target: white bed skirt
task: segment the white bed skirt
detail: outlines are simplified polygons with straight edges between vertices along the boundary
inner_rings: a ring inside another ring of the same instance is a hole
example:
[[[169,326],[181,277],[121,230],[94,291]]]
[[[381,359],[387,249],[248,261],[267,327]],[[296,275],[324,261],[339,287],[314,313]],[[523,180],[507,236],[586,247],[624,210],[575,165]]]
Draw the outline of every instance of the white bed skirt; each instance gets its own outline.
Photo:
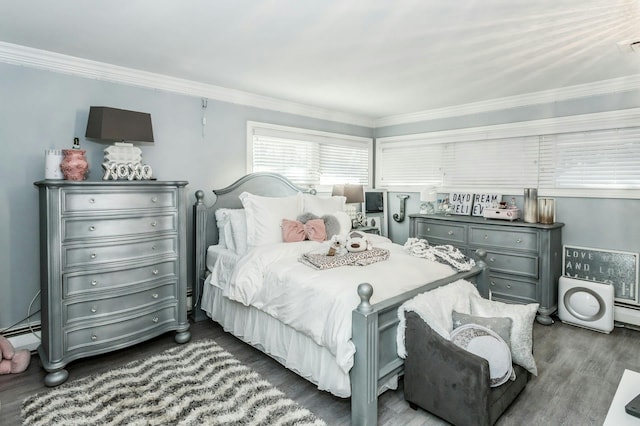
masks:
[[[300,333],[269,315],[250,306],[244,305],[223,297],[219,288],[210,284],[210,275],[205,282],[203,292],[201,305],[203,310],[226,331],[266,353],[286,367],[313,383],[321,390],[327,391],[336,396],[346,398],[351,395],[350,380],[349,374],[339,367],[330,351],[318,345],[304,334]]]

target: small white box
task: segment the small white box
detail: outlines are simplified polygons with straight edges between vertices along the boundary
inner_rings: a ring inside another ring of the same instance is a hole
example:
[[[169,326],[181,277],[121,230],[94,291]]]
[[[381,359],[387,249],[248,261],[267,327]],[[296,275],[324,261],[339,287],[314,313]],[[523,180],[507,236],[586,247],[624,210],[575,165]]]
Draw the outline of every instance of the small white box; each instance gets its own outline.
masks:
[[[496,208],[485,208],[483,212],[483,217],[493,219],[500,219],[512,221],[520,218],[520,209],[514,209],[508,208],[504,209]]]

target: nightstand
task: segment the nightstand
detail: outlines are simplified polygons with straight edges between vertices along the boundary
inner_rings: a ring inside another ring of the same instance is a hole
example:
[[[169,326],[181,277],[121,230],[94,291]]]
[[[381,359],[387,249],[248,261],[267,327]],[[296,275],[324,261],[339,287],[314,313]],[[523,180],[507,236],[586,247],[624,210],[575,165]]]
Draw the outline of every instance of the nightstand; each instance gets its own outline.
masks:
[[[363,227],[352,228],[352,231],[356,231],[378,235],[380,235],[380,231],[377,227],[371,226],[361,226]]]

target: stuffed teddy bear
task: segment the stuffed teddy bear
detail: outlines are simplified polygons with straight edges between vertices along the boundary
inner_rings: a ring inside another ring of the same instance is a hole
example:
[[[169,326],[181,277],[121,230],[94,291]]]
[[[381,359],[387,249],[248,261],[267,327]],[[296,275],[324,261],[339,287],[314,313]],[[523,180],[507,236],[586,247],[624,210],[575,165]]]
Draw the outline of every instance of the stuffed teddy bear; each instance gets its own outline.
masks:
[[[20,373],[26,370],[30,362],[31,354],[29,350],[24,349],[16,351],[11,343],[7,338],[0,336],[0,374],[7,374]]]
[[[372,249],[370,243],[365,234],[365,233],[358,231],[353,231],[349,233],[347,238],[346,249],[350,252],[359,252]]]
[[[328,253],[326,254],[329,256],[341,256],[347,254],[346,241],[346,236],[338,235],[333,235],[331,238],[331,245]]]

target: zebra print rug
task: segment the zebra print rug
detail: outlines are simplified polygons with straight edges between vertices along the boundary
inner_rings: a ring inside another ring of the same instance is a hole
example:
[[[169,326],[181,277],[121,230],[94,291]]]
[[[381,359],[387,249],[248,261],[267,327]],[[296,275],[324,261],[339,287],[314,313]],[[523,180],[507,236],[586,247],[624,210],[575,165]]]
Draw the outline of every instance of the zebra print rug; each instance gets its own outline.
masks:
[[[240,362],[209,338],[178,346],[149,358],[132,362],[118,369],[76,380],[27,398],[23,401],[22,414],[23,425],[258,425],[325,425],[325,421],[320,420],[308,410],[299,406],[259,375]]]

